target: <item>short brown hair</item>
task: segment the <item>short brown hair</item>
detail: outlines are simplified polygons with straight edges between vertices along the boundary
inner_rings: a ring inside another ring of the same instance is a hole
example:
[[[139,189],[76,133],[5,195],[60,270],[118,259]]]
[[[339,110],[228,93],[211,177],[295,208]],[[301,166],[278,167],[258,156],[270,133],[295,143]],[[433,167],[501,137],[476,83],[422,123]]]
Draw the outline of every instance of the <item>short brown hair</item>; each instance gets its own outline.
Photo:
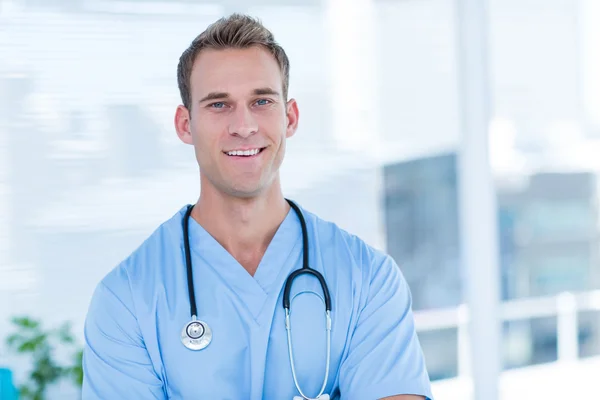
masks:
[[[202,49],[242,49],[254,46],[263,46],[274,56],[280,67],[283,79],[283,97],[287,100],[289,81],[289,60],[283,48],[274,40],[274,36],[258,19],[245,15],[235,13],[227,17],[223,17],[212,24],[203,32],[194,39],[190,45],[181,55],[177,69],[178,86],[183,104],[189,111],[191,106],[190,79],[194,62]]]

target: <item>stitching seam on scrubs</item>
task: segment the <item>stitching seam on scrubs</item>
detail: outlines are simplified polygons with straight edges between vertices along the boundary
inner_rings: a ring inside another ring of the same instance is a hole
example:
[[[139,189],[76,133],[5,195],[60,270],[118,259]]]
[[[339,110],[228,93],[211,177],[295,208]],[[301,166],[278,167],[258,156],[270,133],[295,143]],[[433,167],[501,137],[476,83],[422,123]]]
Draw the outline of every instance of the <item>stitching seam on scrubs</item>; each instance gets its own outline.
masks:
[[[166,387],[168,391],[168,387],[166,384],[166,378],[163,374],[158,372],[155,367],[151,354],[146,345],[146,342],[143,331],[141,327],[139,319],[137,314],[137,310],[135,302],[135,298],[133,295],[132,281],[131,279],[129,270],[124,266],[122,266],[126,275],[129,292],[131,299],[133,309],[133,316],[136,322],[141,342],[147,354],[151,364],[153,371],[155,375],[161,382],[163,386],[163,392],[165,387]],[[163,364],[162,359],[160,361],[162,366]]]
[[[350,344],[354,335],[355,331],[362,316],[363,310],[367,307],[371,291],[372,281],[373,259],[369,264],[368,268],[363,267],[364,263],[362,262],[364,249],[361,246],[360,251],[360,257],[351,257],[354,259],[355,265],[359,267],[359,271],[361,274],[361,279],[360,292],[358,296],[358,306],[356,311],[356,315],[350,338],[349,344]],[[369,285],[365,288],[365,284]],[[352,252],[349,253],[353,255]]]
[[[103,288],[105,290],[113,296],[120,304],[124,306],[124,307],[133,317],[137,319],[134,313],[130,309],[113,290],[102,281],[101,280],[100,284]]]
[[[135,315],[129,309],[122,300],[118,297],[114,291],[107,286],[104,282],[100,282],[104,289],[114,297],[119,303],[123,305],[126,310],[135,318]],[[115,343],[119,343],[120,344],[124,342],[118,341],[101,331],[102,335],[109,340]],[[117,328],[131,340],[135,342],[136,338],[132,338],[128,332],[123,330],[120,326]],[[140,337],[143,343],[143,338],[141,334],[141,329],[139,329],[139,323],[138,328],[140,332]],[[137,324],[137,318],[136,321]],[[141,346],[136,346],[139,347]]]
[[[143,337],[142,331],[140,326],[137,312],[137,308],[135,302],[135,298],[133,295],[134,292],[132,287],[130,274],[128,269],[124,266],[123,268],[127,277],[127,281],[130,294],[132,302],[133,312],[134,317],[138,326],[140,330],[140,335]]]

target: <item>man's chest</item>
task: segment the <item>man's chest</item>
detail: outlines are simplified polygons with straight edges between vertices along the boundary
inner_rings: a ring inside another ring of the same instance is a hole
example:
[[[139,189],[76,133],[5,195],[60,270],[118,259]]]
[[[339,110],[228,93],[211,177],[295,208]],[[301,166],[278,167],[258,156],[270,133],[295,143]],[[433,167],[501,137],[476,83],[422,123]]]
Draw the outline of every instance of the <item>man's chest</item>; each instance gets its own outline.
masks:
[[[160,333],[157,343],[168,392],[172,398],[256,399],[291,398],[298,394],[292,372],[292,358],[298,384],[305,394],[316,396],[320,390],[328,370],[327,390],[337,387],[337,375],[351,331],[351,307],[333,307],[330,346],[328,350],[325,309],[322,295],[316,285],[306,284],[292,291],[289,336],[286,329],[284,309],[281,305],[281,297],[267,300],[257,319],[247,312],[241,300],[236,297],[215,299],[210,310],[205,312],[201,319],[210,326],[213,337],[208,347],[198,351],[189,350],[180,342],[181,324],[157,325]]]

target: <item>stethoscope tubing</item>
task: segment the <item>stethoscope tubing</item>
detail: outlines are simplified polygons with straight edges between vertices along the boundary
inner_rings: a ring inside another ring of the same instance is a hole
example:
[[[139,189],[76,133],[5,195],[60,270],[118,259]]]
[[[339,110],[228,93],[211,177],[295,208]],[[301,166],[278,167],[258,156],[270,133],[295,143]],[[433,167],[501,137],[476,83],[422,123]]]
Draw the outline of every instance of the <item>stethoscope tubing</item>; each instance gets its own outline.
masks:
[[[312,275],[319,281],[324,297],[326,322],[327,342],[326,369],[323,384],[317,398],[321,396],[325,390],[329,374],[330,364],[331,332],[331,298],[327,284],[322,274],[309,266],[309,251],[308,234],[305,220],[303,214],[298,206],[287,198],[286,200],[297,216],[300,222],[302,233],[303,254],[302,267],[290,273],[285,282],[283,298],[283,307],[285,311],[285,322],[287,334],[288,349],[292,373],[295,385],[298,391],[304,399],[312,399],[305,395],[300,388],[297,378],[295,368],[292,347],[290,313],[290,295],[294,279],[299,276],[305,274]],[[188,292],[190,307],[190,314],[192,318],[192,323],[197,320],[197,309],[194,284],[189,236],[189,221],[194,205],[189,205],[186,211],[183,221],[183,235],[186,269]],[[209,341],[205,344],[196,348],[198,350],[206,347],[212,338],[212,332],[206,323],[199,321],[202,325],[211,335]],[[185,327],[182,336],[182,340],[187,347],[186,341],[189,341],[189,337],[185,337],[187,331]]]

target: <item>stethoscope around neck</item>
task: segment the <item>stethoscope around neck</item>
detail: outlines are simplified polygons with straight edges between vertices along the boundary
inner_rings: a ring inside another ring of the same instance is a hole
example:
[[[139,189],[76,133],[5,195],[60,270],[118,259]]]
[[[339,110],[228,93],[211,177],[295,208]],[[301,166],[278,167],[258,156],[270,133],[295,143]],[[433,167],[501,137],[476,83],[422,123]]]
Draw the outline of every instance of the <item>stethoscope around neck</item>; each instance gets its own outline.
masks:
[[[327,284],[321,273],[311,268],[308,264],[309,255],[308,236],[306,224],[303,214],[297,205],[287,198],[286,200],[296,214],[300,222],[302,233],[303,264],[302,268],[295,270],[287,277],[284,288],[283,301],[283,307],[285,311],[285,324],[287,335],[288,349],[291,369],[295,385],[301,397],[296,396],[293,400],[312,399],[304,394],[300,388],[297,378],[294,363],[292,344],[290,314],[290,294],[295,277],[305,274],[312,275],[319,281],[324,295],[327,339],[326,346],[326,368],[324,380],[320,391],[315,400],[329,400],[329,395],[323,393],[327,383],[330,365],[331,331],[331,300]],[[189,205],[183,219],[183,236],[184,246],[191,319],[183,328],[181,334],[181,341],[186,348],[197,351],[205,348],[211,343],[213,335],[212,330],[206,322],[197,319],[197,311],[193,279],[191,255],[189,237],[189,220],[194,205]]]

